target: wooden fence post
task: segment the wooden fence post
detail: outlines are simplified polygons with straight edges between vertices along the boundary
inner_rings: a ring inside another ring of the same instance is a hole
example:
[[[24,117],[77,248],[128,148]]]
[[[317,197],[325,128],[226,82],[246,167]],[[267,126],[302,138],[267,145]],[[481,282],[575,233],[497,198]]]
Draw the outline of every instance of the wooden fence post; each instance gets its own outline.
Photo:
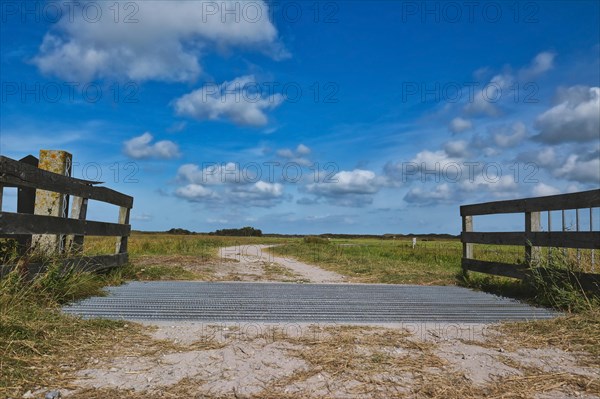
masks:
[[[117,254],[126,253],[128,244],[128,236],[117,237],[116,248],[115,253]],[[118,223],[126,225],[129,224],[130,212],[130,208],[126,207],[119,207],[119,216]]]
[[[462,232],[473,232],[473,216],[462,216]],[[473,259],[473,244],[465,242],[463,242],[463,252],[462,257],[468,259]],[[463,265],[463,274],[466,276],[467,270]]]
[[[528,236],[533,232],[539,232],[541,229],[540,212],[525,212],[525,234],[526,238],[525,249],[525,263],[529,266],[539,261],[539,247],[533,247],[530,242]]]
[[[26,187],[18,187],[17,192],[17,213],[34,214],[35,210],[36,192],[36,188]],[[18,249],[19,255],[25,255],[30,250],[32,242],[32,235],[25,235],[16,239],[19,245]],[[20,159],[19,162],[33,166],[37,168],[39,163],[38,159],[31,155],[25,157]]]
[[[71,211],[71,219],[85,220],[87,215],[88,199],[81,197],[75,196],[71,198],[73,201]],[[67,238],[67,251],[74,254],[80,254],[83,252],[84,238],[86,236],[80,235],[69,235]]]
[[[38,215],[60,217],[65,217],[68,209],[68,195],[62,194],[58,192],[36,189],[35,210],[34,214]],[[38,168],[62,175],[70,176],[71,169],[72,155],[66,151],[44,150],[40,150]],[[63,236],[54,234],[43,234],[41,235],[33,235],[32,240],[32,244],[34,248],[44,254],[51,255],[60,252],[64,247]]]

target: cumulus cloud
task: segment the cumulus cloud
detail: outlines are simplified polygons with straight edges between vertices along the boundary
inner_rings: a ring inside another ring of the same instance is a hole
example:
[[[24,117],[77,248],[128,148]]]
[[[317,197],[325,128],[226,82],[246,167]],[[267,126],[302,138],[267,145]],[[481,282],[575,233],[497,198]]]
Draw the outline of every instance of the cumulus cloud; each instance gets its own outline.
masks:
[[[472,98],[469,96],[469,102],[464,106],[463,110],[466,115],[473,116],[480,116],[497,117],[503,114],[500,107],[503,101],[514,98],[514,90],[519,90],[515,87],[525,86],[527,84],[527,80],[538,76],[546,72],[552,68],[556,54],[552,52],[546,51],[536,55],[529,65],[515,72],[512,68],[506,67],[504,71],[495,75],[487,82],[483,81],[479,82]]]
[[[557,156],[554,147],[544,147],[534,151],[530,151],[519,154],[516,158],[518,161],[537,164],[535,165],[546,168],[554,168],[557,164]]]
[[[260,207],[271,207],[280,202],[284,197],[284,188],[282,184],[278,183],[271,183],[263,181],[259,181],[253,184],[234,187],[228,194],[230,200],[236,203],[251,204],[251,206]]]
[[[556,161],[556,155],[554,149],[551,147],[545,147],[538,151],[536,157],[537,164],[541,166],[547,166],[554,165]]]
[[[247,207],[271,207],[289,198],[285,194],[283,184],[260,180],[260,176],[257,171],[242,167],[237,163],[229,162],[227,163],[206,163],[201,167],[195,164],[185,164],[180,166],[177,173],[176,180],[182,186],[175,190],[175,195],[192,202],[202,202],[212,207],[230,204],[238,205],[242,204]]]
[[[455,141],[450,141],[444,144],[444,150],[447,155],[452,158],[463,158],[467,157],[469,153],[468,148],[468,142],[464,140],[459,140]]]
[[[312,193],[327,196],[334,196],[342,194],[373,194],[377,192],[381,186],[382,180],[373,171],[356,169],[352,171],[341,171],[337,173],[329,181],[307,184],[307,190]]]
[[[115,5],[110,2],[82,1],[78,3],[60,2],[63,18],[55,24],[45,36],[33,63],[44,73],[54,75],[69,81],[89,81],[99,78],[113,77],[138,81],[155,80],[190,82],[197,78],[202,71],[199,56],[212,49],[220,51],[231,48],[255,49],[278,59],[289,56],[279,39],[276,28],[269,19],[268,5],[262,0],[255,1],[250,5],[243,2],[227,0],[218,2],[200,1],[159,0],[155,1],[131,1],[119,6],[119,13],[115,15]],[[234,12],[227,14],[227,10]]]
[[[373,199],[372,196],[388,183],[385,178],[378,176],[373,172],[368,170],[355,169],[351,171],[341,171],[335,174],[329,181],[325,181],[309,184],[305,187],[307,192],[327,199],[329,203],[336,205],[347,206],[363,206],[372,203]]]
[[[521,76],[525,79],[534,77],[544,73],[553,68],[554,64],[554,60],[556,56],[556,53],[547,51],[537,54],[528,67],[524,68],[520,71]]]
[[[538,141],[550,144],[556,144],[566,142],[579,142],[598,141],[600,137],[600,87],[575,86],[565,89],[560,89],[557,97],[558,103],[550,109],[546,111],[537,118],[534,126],[541,132],[533,138]]]
[[[453,133],[460,133],[467,130],[472,129],[473,126],[471,121],[460,117],[453,118],[449,125],[449,130]]]
[[[312,152],[310,148],[307,146],[303,144],[299,144],[296,149],[296,153],[303,156],[308,155]]]
[[[226,119],[238,125],[255,126],[265,126],[268,122],[266,112],[279,106],[283,101],[283,96],[278,93],[265,96],[261,92],[256,93],[257,84],[254,77],[250,75],[237,78],[231,81],[226,81],[219,85],[213,84],[208,84],[175,100],[174,105],[176,113],[181,116],[185,116],[200,120],[217,120]]]
[[[277,155],[282,158],[287,158],[287,159],[295,157],[294,156],[294,154],[292,150],[290,149],[280,149],[276,151],[276,153]]]
[[[437,151],[425,150],[421,151],[414,156],[410,161],[388,162],[384,167],[384,173],[390,179],[390,183],[399,181],[404,182],[411,180],[424,180],[438,179],[443,172],[451,173],[456,170],[462,168],[461,162],[461,154],[466,154],[468,151],[466,142],[460,140],[446,143],[444,150],[435,150]]]
[[[403,200],[409,203],[423,206],[444,203],[449,203],[457,200],[452,189],[446,182],[437,186],[432,190],[427,188],[415,187],[409,190],[405,196]]]
[[[481,85],[482,89],[476,90],[472,98],[469,98],[469,102],[464,106],[463,111],[470,116],[478,116],[483,115],[491,117],[497,117],[501,115],[501,111],[497,104],[498,104],[507,88],[513,84],[515,78],[509,73],[495,75],[488,83]]]
[[[514,176],[507,174],[495,174],[496,170],[492,171],[489,171],[477,174],[473,179],[464,180],[460,182],[460,189],[466,192],[472,192],[489,193],[498,198],[513,198],[518,194],[519,186],[515,180]],[[501,169],[497,172],[501,173]]]
[[[309,147],[303,144],[299,144],[295,150],[287,148],[277,150],[276,154],[280,157],[303,166],[310,166],[311,164],[310,160],[305,157],[313,151]]]
[[[191,183],[177,189],[176,188],[175,195],[177,196],[193,202],[199,202],[203,201],[207,199],[215,199],[219,197],[214,191],[207,188],[199,184],[195,184]]]
[[[568,156],[563,165],[555,169],[553,173],[555,177],[563,178],[565,179],[582,183],[592,183],[597,185],[600,184],[600,151],[596,151],[591,153],[583,155],[572,154]]]
[[[495,129],[493,135],[494,143],[499,146],[505,148],[514,147],[519,144],[525,138],[527,134],[527,130],[525,126],[522,122],[517,122],[509,126],[502,126]]]
[[[260,178],[255,170],[248,168],[242,169],[238,163],[231,162],[223,163],[206,162],[201,167],[195,164],[185,164],[180,166],[177,173],[177,180],[197,184],[208,185],[231,184],[240,184],[256,182]]]
[[[532,195],[537,197],[540,196],[548,196],[553,195],[560,194],[560,190],[557,188],[540,182],[535,186],[534,187],[532,191]]]
[[[179,148],[174,142],[166,140],[155,142],[157,143],[152,144],[153,136],[148,132],[141,135],[124,142],[123,148],[123,152],[128,156],[135,159],[148,159],[152,158],[159,159],[172,159],[180,156]]]

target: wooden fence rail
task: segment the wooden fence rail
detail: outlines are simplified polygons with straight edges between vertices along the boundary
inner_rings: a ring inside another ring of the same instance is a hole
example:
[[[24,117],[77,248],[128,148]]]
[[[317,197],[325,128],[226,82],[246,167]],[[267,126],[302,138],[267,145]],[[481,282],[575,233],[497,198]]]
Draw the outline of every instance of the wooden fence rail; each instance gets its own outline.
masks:
[[[73,265],[87,271],[96,271],[120,266],[128,262],[127,243],[130,232],[129,217],[133,202],[132,197],[104,187],[95,186],[98,182],[79,179],[43,170],[37,167],[37,159],[31,156],[19,161],[0,155],[0,238],[12,238],[22,243],[31,244],[32,235],[49,234],[64,237],[64,244],[60,250],[61,260],[65,265]],[[36,189],[49,191],[70,196],[71,214],[63,217],[34,214],[34,208]],[[95,200],[119,206],[118,224],[86,220],[88,200]],[[117,236],[114,254],[84,257],[82,253],[85,236]],[[17,212],[2,212],[3,187],[19,187]],[[29,273],[37,273],[45,267],[40,264],[28,264]],[[0,265],[0,277],[8,271],[10,267]],[[23,252],[31,248],[20,248]]]
[[[591,249],[592,272],[595,266],[594,250],[600,249],[600,231],[593,228],[593,208],[600,208],[600,189],[589,191],[551,196],[492,202],[461,206],[462,228],[461,239],[463,246],[462,265],[464,272],[471,271],[522,279],[529,275],[532,268],[540,262],[540,247],[576,248],[579,256],[579,249]],[[474,232],[473,216],[500,214],[524,213],[524,231],[514,232]],[[485,261],[474,259],[473,252],[473,244],[510,245],[524,247],[524,263],[518,264]],[[571,272],[572,276],[576,277],[580,285],[585,289],[600,291],[600,274],[593,273]],[[576,231],[566,231],[565,220],[565,210],[576,210]],[[562,211],[562,231],[552,231],[552,218],[551,211]],[[580,209],[589,210],[589,231],[580,231]],[[541,231],[541,212],[548,212],[547,231]]]

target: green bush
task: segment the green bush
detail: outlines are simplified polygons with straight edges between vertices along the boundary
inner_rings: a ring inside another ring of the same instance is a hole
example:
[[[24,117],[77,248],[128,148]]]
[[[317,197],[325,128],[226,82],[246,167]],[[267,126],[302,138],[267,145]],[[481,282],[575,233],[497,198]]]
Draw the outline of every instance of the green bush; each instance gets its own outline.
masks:
[[[311,244],[328,244],[331,242],[326,238],[324,238],[316,236],[307,236],[303,238],[304,243]]]

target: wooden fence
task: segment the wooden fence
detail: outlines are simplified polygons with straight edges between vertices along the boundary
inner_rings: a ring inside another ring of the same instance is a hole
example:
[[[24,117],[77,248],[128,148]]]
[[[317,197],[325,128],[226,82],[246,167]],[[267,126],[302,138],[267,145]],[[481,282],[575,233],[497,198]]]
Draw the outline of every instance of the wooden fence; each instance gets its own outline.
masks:
[[[22,252],[29,250],[33,235],[48,234],[60,236],[63,243],[60,249],[60,258],[65,265],[73,265],[81,270],[94,271],[111,268],[125,264],[128,260],[127,244],[131,229],[129,223],[130,211],[133,205],[133,198],[105,187],[94,186],[97,182],[79,179],[39,169],[35,157],[29,156],[19,161],[0,155],[0,238],[11,238],[19,241]],[[67,217],[48,216],[33,214],[36,193],[36,189],[45,190],[70,196],[71,214]],[[84,240],[84,236],[117,236],[114,254],[86,257],[82,256]],[[119,206],[118,223],[110,223],[86,220],[88,200],[95,200]],[[2,197],[3,187],[19,187],[17,213],[2,211]],[[35,274],[44,268],[43,264],[27,264],[28,272]],[[0,275],[6,272],[9,268],[5,266],[0,269]]]
[[[463,245],[462,266],[464,271],[472,271],[522,279],[528,276],[531,267],[536,265],[540,260],[540,247],[551,247],[586,249],[592,249],[592,268],[594,264],[594,250],[600,249],[600,231],[594,230],[593,221],[593,209],[600,207],[600,189],[568,194],[485,203],[461,206],[462,227],[461,240]],[[480,215],[505,214],[511,213],[524,213],[524,231],[514,232],[474,232],[473,217]],[[524,246],[524,260],[523,264],[514,264],[476,260],[473,256],[473,244],[486,244]],[[576,277],[583,288],[591,290],[600,290],[600,274],[577,272],[572,272],[572,276]],[[565,222],[565,210],[576,210],[576,231],[566,231]],[[562,231],[552,231],[552,211],[562,211]],[[589,212],[589,231],[580,231],[580,210]],[[547,212],[547,231],[541,231],[541,212]]]

